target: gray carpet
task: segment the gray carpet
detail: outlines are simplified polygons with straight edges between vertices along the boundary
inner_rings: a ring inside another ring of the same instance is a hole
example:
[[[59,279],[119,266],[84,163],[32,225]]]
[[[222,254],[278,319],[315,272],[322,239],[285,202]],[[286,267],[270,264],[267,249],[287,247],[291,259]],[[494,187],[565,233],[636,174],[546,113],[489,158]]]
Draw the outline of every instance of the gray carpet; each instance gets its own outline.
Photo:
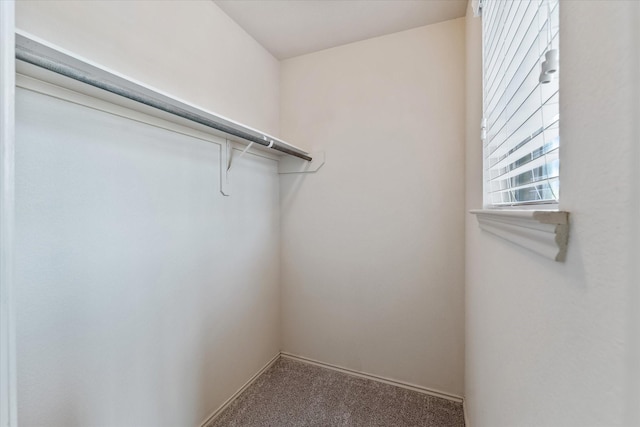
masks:
[[[216,419],[206,427],[238,427],[269,426],[273,427],[300,426],[334,426],[453,427],[464,427],[462,404],[374,381],[361,378],[285,358],[281,358],[262,375]]]

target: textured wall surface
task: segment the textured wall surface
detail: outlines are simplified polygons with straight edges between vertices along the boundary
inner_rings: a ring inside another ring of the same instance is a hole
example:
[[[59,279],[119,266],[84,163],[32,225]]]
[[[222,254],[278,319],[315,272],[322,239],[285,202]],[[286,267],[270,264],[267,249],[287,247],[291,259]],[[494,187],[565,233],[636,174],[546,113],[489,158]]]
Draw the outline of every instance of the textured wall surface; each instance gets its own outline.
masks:
[[[317,175],[285,176],[281,179],[283,306],[283,350],[340,366],[461,395],[463,390],[464,160],[464,19],[458,19],[298,57],[282,63],[281,124],[283,136],[311,149],[325,150],[327,161]]]
[[[560,3],[561,68],[560,73],[561,193],[560,208],[571,212],[571,230],[566,263],[552,262],[491,235],[481,232],[474,217],[467,214],[466,273],[466,364],[465,393],[472,427],[557,426],[638,426],[637,362],[638,328],[638,232],[638,104],[640,97],[638,73],[639,49],[640,3],[596,1],[564,2]],[[467,14],[467,209],[480,208],[482,203],[482,164],[478,126],[481,115],[481,84],[480,21]]]
[[[279,351],[279,280],[278,259],[279,237],[279,185],[276,161],[247,154],[234,167],[234,196],[224,198],[219,192],[219,145],[20,89],[17,95],[17,203],[16,264],[19,420],[22,426],[193,426],[201,422]]]

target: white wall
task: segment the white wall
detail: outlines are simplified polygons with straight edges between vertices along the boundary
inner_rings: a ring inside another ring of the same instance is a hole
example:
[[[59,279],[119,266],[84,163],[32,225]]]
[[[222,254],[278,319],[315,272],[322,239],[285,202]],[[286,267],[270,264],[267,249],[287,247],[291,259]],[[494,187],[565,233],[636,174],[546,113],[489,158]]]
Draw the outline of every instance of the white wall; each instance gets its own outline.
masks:
[[[75,1],[43,1],[19,0],[16,5],[16,27],[33,34],[128,76],[195,104],[274,135],[278,134],[279,62],[233,21],[212,1],[123,1],[119,0]]]
[[[639,52],[640,2],[587,1],[575,2],[561,1],[560,5],[561,75],[561,209],[571,212],[571,231],[566,263],[555,263],[479,230],[475,217],[466,214],[466,365],[465,394],[472,427],[561,426],[635,426],[640,423],[637,387],[638,339],[638,216],[637,206],[639,174],[638,153]],[[482,203],[481,152],[478,131],[481,113],[480,21],[467,14],[467,129],[466,162],[467,186],[466,209],[480,208]]]
[[[200,423],[280,350],[279,285],[279,185],[276,162],[249,154],[234,169],[234,194],[227,199],[219,194],[219,146],[21,90],[17,110],[17,205],[16,262],[19,425],[24,426],[194,426]],[[19,2],[17,19],[19,27],[153,86],[269,132],[278,132],[279,64],[210,2]]]
[[[281,97],[281,135],[307,148],[326,151],[327,162],[316,175],[281,177],[283,346],[285,351],[340,366],[461,395],[463,390],[464,166],[464,18],[338,47],[282,62]]]

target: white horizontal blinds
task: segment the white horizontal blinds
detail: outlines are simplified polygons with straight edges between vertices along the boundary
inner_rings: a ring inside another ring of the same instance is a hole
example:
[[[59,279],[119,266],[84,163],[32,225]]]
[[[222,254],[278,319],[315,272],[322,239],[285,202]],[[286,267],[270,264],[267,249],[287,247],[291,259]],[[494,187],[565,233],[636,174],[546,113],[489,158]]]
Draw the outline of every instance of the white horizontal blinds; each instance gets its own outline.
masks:
[[[558,201],[559,187],[558,79],[554,78],[548,83],[540,84],[541,66],[549,49],[558,49],[558,0],[484,0],[482,4],[483,26],[483,106],[485,127],[484,146],[485,190],[488,204],[496,206],[522,204],[553,203]]]

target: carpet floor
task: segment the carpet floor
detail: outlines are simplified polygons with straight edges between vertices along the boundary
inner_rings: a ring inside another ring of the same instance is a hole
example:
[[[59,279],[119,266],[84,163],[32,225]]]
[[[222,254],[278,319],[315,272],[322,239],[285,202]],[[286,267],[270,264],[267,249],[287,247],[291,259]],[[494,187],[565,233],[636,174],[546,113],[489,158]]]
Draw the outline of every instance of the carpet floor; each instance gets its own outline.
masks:
[[[462,404],[398,387],[354,376],[285,358],[281,358],[268,369],[207,427],[276,427],[301,426],[416,427],[465,427]]]

